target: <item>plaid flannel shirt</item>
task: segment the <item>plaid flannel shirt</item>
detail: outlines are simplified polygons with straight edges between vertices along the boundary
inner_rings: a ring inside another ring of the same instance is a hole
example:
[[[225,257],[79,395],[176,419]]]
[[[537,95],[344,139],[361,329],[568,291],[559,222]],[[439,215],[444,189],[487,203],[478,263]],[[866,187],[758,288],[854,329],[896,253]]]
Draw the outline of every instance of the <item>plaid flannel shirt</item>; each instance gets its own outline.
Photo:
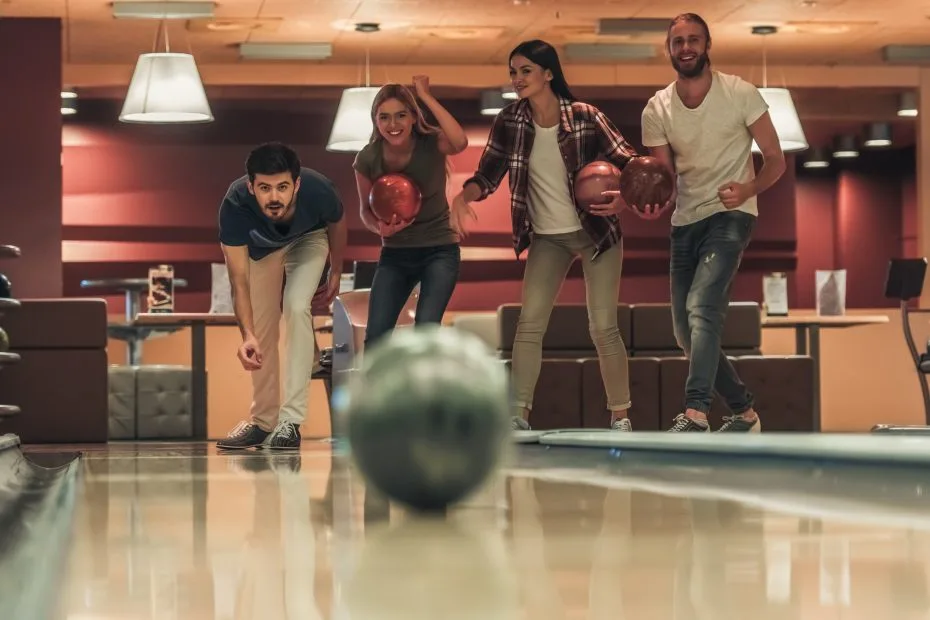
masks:
[[[493,123],[488,141],[475,174],[464,183],[475,183],[481,190],[479,201],[485,199],[498,188],[508,171],[511,200],[513,244],[517,257],[531,244],[533,234],[528,205],[529,160],[535,134],[529,101],[524,99],[509,105],[498,114]],[[568,175],[569,190],[574,203],[574,178],[578,171],[586,165],[602,157],[622,169],[630,159],[638,155],[610,120],[593,105],[560,98],[561,119],[558,134],[558,142]],[[618,215],[597,216],[575,206],[583,228],[590,236],[596,246],[595,257],[618,242],[622,234]]]

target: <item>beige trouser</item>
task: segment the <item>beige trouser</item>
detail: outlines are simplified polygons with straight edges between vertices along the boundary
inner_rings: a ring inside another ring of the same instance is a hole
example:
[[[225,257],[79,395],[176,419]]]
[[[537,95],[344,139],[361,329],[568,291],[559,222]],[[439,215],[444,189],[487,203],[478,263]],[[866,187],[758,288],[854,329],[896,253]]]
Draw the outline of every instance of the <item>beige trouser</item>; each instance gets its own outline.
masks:
[[[325,229],[306,234],[291,244],[257,261],[250,260],[250,295],[255,333],[264,358],[261,370],[252,371],[253,399],[251,410],[251,421],[266,431],[271,431],[279,421],[288,421],[299,425],[305,420],[308,400],[308,385],[318,353],[311,316],[311,300],[320,282],[329,251],[328,237]],[[278,349],[282,308],[285,321],[286,351],[283,404],[281,398],[280,363]]]
[[[583,267],[590,332],[597,351],[609,409],[613,412],[625,410],[631,407],[627,352],[618,327],[617,311],[622,263],[622,244],[617,244],[592,261],[595,247],[589,236],[582,230],[570,233],[549,235],[536,234],[530,247],[524,275],[521,312],[513,346],[512,362],[516,415],[520,415],[524,409],[531,409],[536,385],[541,366],[542,342],[558,294],[572,262],[580,256]]]

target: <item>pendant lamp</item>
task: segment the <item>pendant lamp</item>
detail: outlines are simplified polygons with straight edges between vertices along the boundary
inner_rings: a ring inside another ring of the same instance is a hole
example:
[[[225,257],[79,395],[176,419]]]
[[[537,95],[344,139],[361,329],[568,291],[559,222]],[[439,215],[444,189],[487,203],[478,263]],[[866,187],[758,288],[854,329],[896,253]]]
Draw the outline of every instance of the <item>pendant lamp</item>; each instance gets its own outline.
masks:
[[[810,148],[789,90],[785,88],[771,88],[767,86],[767,65],[765,48],[763,43],[763,87],[758,89],[769,108],[769,113],[776,131],[783,152],[788,153],[800,152]],[[758,35],[766,35],[773,34],[778,30],[773,26],[757,26],[752,28],[752,33]],[[751,148],[754,153],[762,152],[754,140]]]
[[[119,118],[120,122],[147,124],[206,123],[214,119],[195,60],[191,54],[170,52],[166,28],[165,33],[166,51],[142,54],[138,59]]]
[[[326,149],[331,152],[358,152],[369,143],[373,130],[373,125],[371,117],[371,109],[375,98],[380,88],[370,86],[370,62],[369,51],[366,47],[366,86],[360,87],[346,88],[342,94]],[[358,23],[354,29],[358,32],[368,33],[377,32],[381,29],[378,24],[366,23]]]

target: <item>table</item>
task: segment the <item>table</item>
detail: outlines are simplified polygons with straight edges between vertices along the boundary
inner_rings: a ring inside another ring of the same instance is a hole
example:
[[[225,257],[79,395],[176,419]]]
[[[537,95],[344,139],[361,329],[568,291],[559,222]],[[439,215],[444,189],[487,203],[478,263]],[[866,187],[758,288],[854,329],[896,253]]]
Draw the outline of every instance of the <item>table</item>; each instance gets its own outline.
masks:
[[[791,314],[785,316],[774,316],[762,315],[762,328],[795,329],[796,355],[807,355],[809,347],[811,357],[814,361],[814,412],[813,427],[818,433],[821,429],[820,347],[820,328],[846,328],[889,323],[889,318],[884,315],[863,315],[819,316],[813,313]]]
[[[150,335],[144,331],[134,329],[131,323],[136,315],[140,313],[145,305],[144,301],[149,287],[149,278],[107,278],[92,280],[82,280],[80,284],[81,288],[90,289],[113,289],[123,291],[125,295],[125,318],[128,323],[111,326],[109,330],[112,337],[127,341],[127,364],[135,366],[141,364],[142,350],[141,343]],[[177,289],[187,287],[187,280],[180,278],[174,278],[174,285]]]
[[[207,399],[206,394],[207,382],[205,348],[205,331],[207,326],[238,326],[234,313],[139,313],[134,318],[133,325],[141,327],[158,327],[168,329],[191,327],[191,379],[192,435],[194,440],[204,440],[207,436]],[[331,330],[331,325],[315,330],[320,332]],[[323,373],[310,378],[327,378]],[[327,394],[331,388],[327,383]]]
[[[171,328],[191,327],[191,376],[192,438],[196,440],[205,440],[207,436],[207,410],[206,391],[207,383],[205,349],[205,326],[237,326],[234,314],[187,313],[137,313],[132,323],[137,326]]]

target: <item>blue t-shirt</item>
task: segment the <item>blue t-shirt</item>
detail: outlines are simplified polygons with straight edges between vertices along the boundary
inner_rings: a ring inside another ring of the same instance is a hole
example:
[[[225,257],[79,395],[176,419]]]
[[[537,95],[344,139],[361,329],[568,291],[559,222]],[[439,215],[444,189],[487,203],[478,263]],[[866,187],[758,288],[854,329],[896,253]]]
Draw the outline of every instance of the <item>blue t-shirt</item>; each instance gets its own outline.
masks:
[[[219,239],[222,244],[230,246],[248,245],[250,258],[258,260],[291,243],[301,236],[324,227],[328,224],[340,221],[343,216],[343,206],[333,182],[318,172],[307,168],[300,168],[300,187],[297,195],[294,215],[289,223],[275,223],[263,214],[254,195],[248,190],[248,175],[243,176],[232,183],[223,199],[219,212]]]

